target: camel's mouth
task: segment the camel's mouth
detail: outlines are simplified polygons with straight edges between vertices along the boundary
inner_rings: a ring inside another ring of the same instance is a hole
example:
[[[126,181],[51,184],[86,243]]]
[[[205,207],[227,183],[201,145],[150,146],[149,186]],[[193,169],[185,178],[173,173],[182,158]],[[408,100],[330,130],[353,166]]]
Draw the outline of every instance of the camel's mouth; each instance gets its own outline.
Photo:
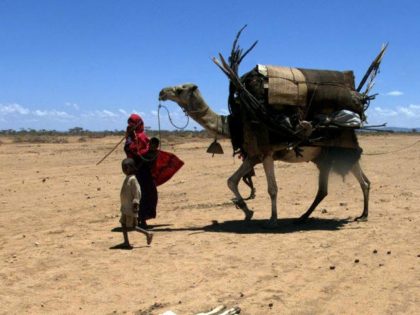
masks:
[[[159,101],[164,101],[168,100],[170,95],[175,93],[173,88],[165,88],[161,90],[159,94]]]
[[[178,102],[182,101],[185,97],[190,96],[197,88],[198,87],[194,84],[190,83],[186,83],[181,85],[168,87],[162,89],[159,94],[159,101],[163,101],[170,100]]]

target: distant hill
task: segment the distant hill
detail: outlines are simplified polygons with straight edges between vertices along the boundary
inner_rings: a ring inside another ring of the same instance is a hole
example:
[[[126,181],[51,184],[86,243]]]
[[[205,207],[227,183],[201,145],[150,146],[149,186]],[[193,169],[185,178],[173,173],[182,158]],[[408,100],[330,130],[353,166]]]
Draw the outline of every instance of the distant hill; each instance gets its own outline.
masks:
[[[380,131],[386,132],[405,133],[420,133],[420,127],[412,128],[399,127],[395,127],[389,126],[391,127],[384,127],[372,128],[370,131],[369,128],[359,130],[360,132],[364,132],[375,131],[375,132]]]
[[[416,133],[420,132],[420,127],[412,128],[395,127],[386,127],[383,129],[389,129],[394,131],[395,132],[418,132]]]

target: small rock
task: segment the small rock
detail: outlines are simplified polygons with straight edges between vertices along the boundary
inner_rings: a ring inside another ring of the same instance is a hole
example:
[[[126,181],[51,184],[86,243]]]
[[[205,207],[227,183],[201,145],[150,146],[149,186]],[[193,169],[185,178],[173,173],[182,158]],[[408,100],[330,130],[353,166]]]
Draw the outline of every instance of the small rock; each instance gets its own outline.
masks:
[[[323,209],[322,208],[321,213],[324,214],[328,213],[327,209]]]
[[[359,263],[359,259],[355,259],[354,263]]]
[[[46,180],[46,178],[43,178],[42,180],[43,184]]]
[[[35,242],[34,244],[35,246],[39,246],[41,244],[39,242]]]
[[[377,254],[377,250],[375,250],[377,249],[373,250],[373,254]]]
[[[13,254],[12,258],[16,258],[18,256],[14,255]]]
[[[339,205],[342,206],[347,206],[347,203],[343,202],[340,202]]]
[[[331,270],[335,270],[335,266],[330,266],[329,269]]]
[[[387,251],[387,255],[390,255],[391,253],[391,251]]]
[[[241,291],[240,293],[240,297],[244,297],[244,295]]]
[[[22,237],[23,238],[25,238],[27,236],[23,234]]]
[[[97,191],[100,191],[102,189],[99,187],[98,186]]]
[[[178,304],[182,304],[182,303],[181,299],[179,302],[178,300]]]
[[[420,254],[418,254],[417,257],[420,257]]]
[[[384,266],[384,265],[385,264],[381,263],[377,266],[381,267]]]
[[[273,307],[273,303],[269,303],[268,305],[270,309],[271,308]]]

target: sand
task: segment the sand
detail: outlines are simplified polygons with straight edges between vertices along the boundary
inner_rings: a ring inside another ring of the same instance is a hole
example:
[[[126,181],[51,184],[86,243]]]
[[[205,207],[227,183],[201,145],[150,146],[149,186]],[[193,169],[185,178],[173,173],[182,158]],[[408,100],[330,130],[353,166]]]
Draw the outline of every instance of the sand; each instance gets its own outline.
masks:
[[[7,138],[1,138],[0,151],[1,176],[0,181],[0,314],[160,314],[170,309],[177,314],[193,314],[224,304],[230,307],[239,306],[245,314],[420,314],[420,143],[404,151],[380,155],[364,155],[361,164],[372,183],[369,222],[352,222],[362,212],[362,193],[355,179],[349,175],[344,181],[337,175],[331,176],[328,196],[313,214],[313,219],[303,226],[295,226],[292,219],[301,215],[311,203],[317,191],[317,170],[312,163],[288,164],[276,162],[279,223],[277,229],[267,229],[265,225],[270,216],[270,203],[264,173],[261,165],[256,168],[257,197],[247,204],[256,212],[250,225],[243,222],[243,215],[231,202],[232,195],[226,185],[226,179],[241,164],[237,158],[232,158],[229,141],[222,141],[225,154],[212,157],[204,151],[211,140],[185,139],[163,149],[174,152],[186,163],[171,181],[159,187],[158,218],[149,221],[155,234],[152,246],[147,246],[143,234],[131,232],[130,238],[135,247],[132,251],[109,249],[122,241],[122,233],[114,231],[119,225],[119,191],[124,177],[119,167],[123,154],[121,147],[99,166],[94,164],[118,142],[118,136],[78,142],[76,137],[68,144],[14,144]],[[367,154],[387,152],[407,146],[420,139],[418,135],[396,135],[360,136],[361,144]],[[250,191],[241,183],[241,190],[246,196]]]

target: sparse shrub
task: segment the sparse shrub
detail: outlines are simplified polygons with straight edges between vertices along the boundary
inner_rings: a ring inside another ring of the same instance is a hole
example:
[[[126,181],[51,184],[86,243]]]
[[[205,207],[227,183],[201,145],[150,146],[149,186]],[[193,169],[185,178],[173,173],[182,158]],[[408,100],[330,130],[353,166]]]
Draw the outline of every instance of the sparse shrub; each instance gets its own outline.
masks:
[[[93,139],[97,139],[106,137],[106,134],[105,133],[95,132],[96,133],[92,133],[88,134],[88,137]]]
[[[50,136],[42,135],[30,134],[27,134],[23,135],[19,135],[15,137],[14,136],[13,142],[16,143],[68,143],[68,139],[64,137]]]

